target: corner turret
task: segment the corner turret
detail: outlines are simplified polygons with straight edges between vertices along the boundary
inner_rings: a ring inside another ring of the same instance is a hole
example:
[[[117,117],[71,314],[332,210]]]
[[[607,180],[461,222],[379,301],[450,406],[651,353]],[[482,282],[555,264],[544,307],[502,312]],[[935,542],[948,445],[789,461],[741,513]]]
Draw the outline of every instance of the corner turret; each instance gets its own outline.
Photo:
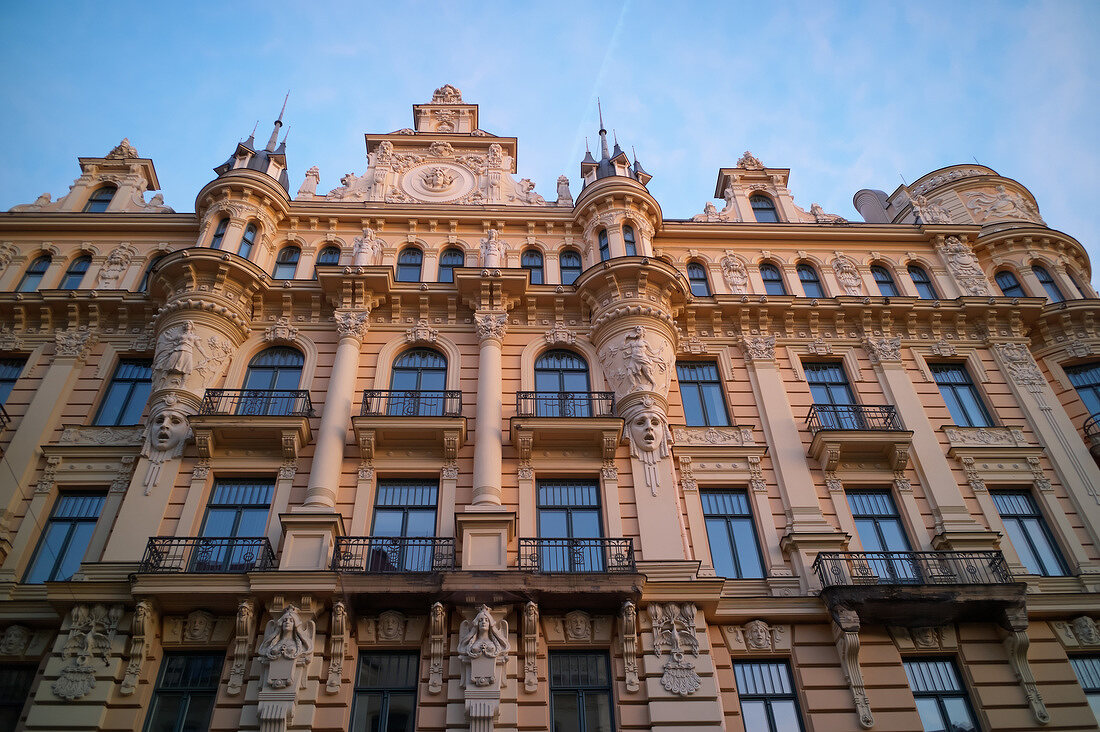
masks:
[[[238,143],[236,150],[224,163],[214,169],[219,177],[232,170],[244,168],[261,172],[276,180],[289,195],[289,180],[286,157],[286,137],[279,143],[278,134],[283,125],[283,118],[289,93],[288,92],[267,144],[263,150],[256,150],[255,129],[244,142]]]

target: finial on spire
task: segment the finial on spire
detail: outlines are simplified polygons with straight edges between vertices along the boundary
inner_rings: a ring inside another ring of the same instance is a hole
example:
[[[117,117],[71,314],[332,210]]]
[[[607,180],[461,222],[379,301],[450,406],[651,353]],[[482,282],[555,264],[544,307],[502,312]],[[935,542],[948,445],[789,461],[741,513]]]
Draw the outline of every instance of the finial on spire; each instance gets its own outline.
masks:
[[[265,150],[270,152],[275,150],[278,140],[277,138],[279,130],[283,124],[282,119],[286,106],[289,95],[289,91],[288,91],[278,117],[274,124],[274,127]]]
[[[600,129],[601,133],[605,133],[606,131],[604,127],[604,123],[602,117],[602,109],[601,102],[598,96],[597,101],[599,116]]]
[[[586,152],[590,152],[589,140],[586,135],[585,138]]]
[[[254,127],[250,135],[250,137],[254,137],[256,130],[258,127],[258,120],[254,123]]]
[[[281,123],[286,106],[289,96],[289,90],[284,98],[284,102],[280,111],[277,121]]]
[[[613,137],[615,146],[618,146],[617,135],[617,130],[613,129]]]

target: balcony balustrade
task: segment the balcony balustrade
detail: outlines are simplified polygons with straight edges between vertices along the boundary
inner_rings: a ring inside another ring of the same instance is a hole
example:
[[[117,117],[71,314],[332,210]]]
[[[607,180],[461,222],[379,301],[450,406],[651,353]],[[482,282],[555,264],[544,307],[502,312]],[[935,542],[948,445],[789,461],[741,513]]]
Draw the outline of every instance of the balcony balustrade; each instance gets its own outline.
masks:
[[[835,616],[838,610],[855,612],[862,622],[881,622],[889,625],[918,626],[935,625],[962,619],[983,619],[998,618],[1009,609],[1021,607],[1026,585],[1015,580],[1002,553],[998,551],[955,552],[951,551],[910,552],[819,553],[812,566],[822,586],[821,596]]]
[[[812,405],[806,420],[811,433],[815,435],[822,430],[894,431],[902,431],[904,428],[894,406],[890,405],[875,406],[859,405]]]
[[[466,438],[466,419],[462,415],[461,390],[428,391],[408,390],[364,390],[360,413],[353,421],[363,459],[372,459],[376,445],[387,445],[418,450],[443,459],[454,459]]]
[[[0,432],[10,423],[10,418],[3,405],[4,404],[0,404]]]
[[[457,390],[435,391],[397,390],[365,390],[360,416],[430,417],[457,417],[461,415],[461,392]]]
[[[150,537],[138,573],[241,573],[276,569],[276,556],[267,537]]]
[[[455,569],[455,542],[453,537],[336,537],[332,566],[336,572],[371,574],[442,572]]]
[[[813,405],[806,419],[807,426],[813,437],[809,452],[810,457],[819,460],[826,471],[836,470],[841,459],[874,463],[884,463],[887,471],[903,471],[908,463],[913,432],[906,430],[894,406],[890,405],[873,406],[853,405]]]
[[[536,392],[524,391],[517,393],[517,415],[521,417],[599,418],[614,417],[614,394],[610,392]]]
[[[311,440],[312,435],[309,420],[314,414],[309,392],[304,390],[209,389],[205,392],[199,412],[190,419],[200,457],[212,457],[222,448],[245,449],[280,454],[287,459],[296,459],[299,450]]]
[[[619,573],[630,574],[637,573],[632,538],[520,538],[519,543],[519,569],[523,571],[558,574],[597,573]]]

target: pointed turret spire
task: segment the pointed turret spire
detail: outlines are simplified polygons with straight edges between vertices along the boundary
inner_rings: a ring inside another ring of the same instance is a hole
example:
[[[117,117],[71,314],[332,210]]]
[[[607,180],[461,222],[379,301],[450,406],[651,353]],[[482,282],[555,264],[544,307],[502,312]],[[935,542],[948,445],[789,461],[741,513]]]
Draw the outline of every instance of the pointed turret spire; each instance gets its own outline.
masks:
[[[602,113],[602,101],[597,98],[601,158],[597,161],[592,154],[587,136],[585,140],[585,156],[581,162],[581,175],[585,185],[604,178],[616,176],[628,177],[638,181],[645,185],[652,177],[642,169],[636,158],[632,166],[630,159],[622,149],[617,138],[617,131],[613,131],[614,139],[614,149],[610,149]]]
[[[607,134],[602,117],[602,107],[599,98],[597,100],[600,126],[599,133],[601,144],[601,159],[607,160],[611,157],[608,145]]]
[[[282,120],[289,95],[289,91],[288,91],[278,117],[274,124],[274,127],[265,150],[274,152],[278,139],[278,133],[283,124]]]
[[[255,150],[255,133],[258,126],[258,120],[257,120],[252,131],[246,140],[243,145],[251,150]]]

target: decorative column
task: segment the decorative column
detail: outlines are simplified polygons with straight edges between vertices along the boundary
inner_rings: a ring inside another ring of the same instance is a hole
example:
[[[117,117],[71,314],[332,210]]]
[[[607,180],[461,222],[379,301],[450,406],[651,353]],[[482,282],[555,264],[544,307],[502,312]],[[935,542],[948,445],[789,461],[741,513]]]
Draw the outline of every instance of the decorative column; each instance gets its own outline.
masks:
[[[458,538],[462,546],[462,569],[493,570],[507,568],[508,545],[515,532],[515,512],[505,510],[502,504],[502,447],[503,443],[501,382],[502,376],[502,346],[508,315],[502,311],[486,310],[475,313],[476,328],[480,343],[476,405],[476,421],[472,504],[464,511],[455,515]]]

